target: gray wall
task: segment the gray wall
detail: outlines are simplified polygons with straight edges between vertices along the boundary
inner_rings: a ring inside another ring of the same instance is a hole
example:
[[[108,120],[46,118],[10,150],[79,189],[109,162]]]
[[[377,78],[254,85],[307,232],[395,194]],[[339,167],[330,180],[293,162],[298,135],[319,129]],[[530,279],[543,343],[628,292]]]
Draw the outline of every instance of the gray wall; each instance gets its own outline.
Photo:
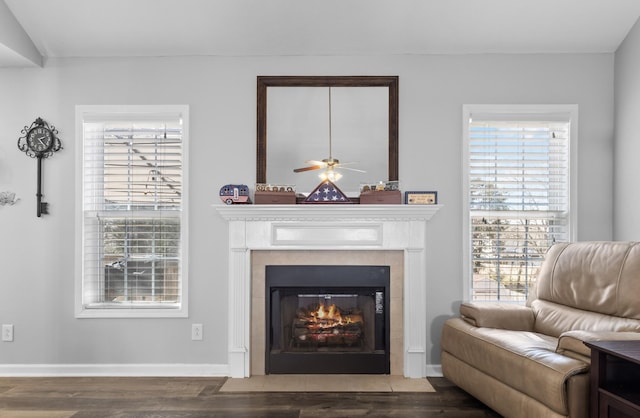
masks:
[[[640,176],[640,165],[637,160],[640,155],[640,144],[638,124],[640,113],[640,22],[637,22],[615,54],[615,123],[614,186],[614,237],[619,240],[640,240],[640,218],[637,211],[640,206],[640,198],[638,180]]]
[[[175,58],[50,59],[43,69],[0,69],[0,191],[13,190],[23,199],[16,205],[0,207],[0,323],[15,324],[15,342],[0,344],[0,372],[3,364],[101,364],[192,363],[222,365],[227,363],[227,272],[226,226],[210,205],[220,203],[216,194],[221,185],[231,182],[255,183],[256,75],[400,75],[400,179],[404,190],[438,190],[440,202],[445,205],[428,226],[429,276],[427,307],[430,340],[429,365],[439,364],[439,337],[442,321],[453,314],[462,297],[461,163],[462,105],[489,103],[577,103],[579,107],[579,177],[578,236],[580,240],[612,238],[613,84],[614,54],[555,55],[457,55],[346,57],[197,57]],[[191,136],[189,169],[191,177],[190,214],[190,317],[186,319],[74,319],[74,264],[81,261],[74,250],[76,150],[74,110],[76,104],[190,104]],[[36,162],[18,151],[16,144],[21,128],[40,116],[58,127],[65,148],[44,163],[44,192],[52,213],[39,219],[35,215]],[[204,323],[204,341],[190,341],[190,323]]]

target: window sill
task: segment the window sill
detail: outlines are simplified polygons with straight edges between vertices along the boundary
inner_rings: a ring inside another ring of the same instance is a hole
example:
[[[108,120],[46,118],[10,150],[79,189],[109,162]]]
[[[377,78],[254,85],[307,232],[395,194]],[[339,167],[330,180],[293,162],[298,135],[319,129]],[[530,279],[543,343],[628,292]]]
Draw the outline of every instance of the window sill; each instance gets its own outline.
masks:
[[[80,319],[85,318],[184,318],[189,316],[185,306],[162,306],[157,304],[146,306],[142,306],[133,308],[120,305],[100,304],[82,306],[76,312],[75,317]]]

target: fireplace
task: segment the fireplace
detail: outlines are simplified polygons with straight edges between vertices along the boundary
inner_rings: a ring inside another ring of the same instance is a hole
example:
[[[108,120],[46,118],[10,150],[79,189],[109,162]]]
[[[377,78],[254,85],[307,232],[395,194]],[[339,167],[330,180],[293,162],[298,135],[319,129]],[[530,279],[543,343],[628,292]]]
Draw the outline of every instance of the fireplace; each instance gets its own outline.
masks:
[[[274,258],[284,265],[317,263],[323,265],[376,264],[395,265],[381,259],[400,253],[399,268],[391,268],[391,374],[417,378],[441,373],[437,365],[426,364],[430,335],[426,309],[427,285],[430,281],[427,265],[427,223],[440,209],[441,205],[216,205],[215,209],[228,223],[228,286],[229,298],[228,375],[232,377],[246,377],[265,373],[265,266],[275,264]],[[268,254],[267,262],[259,266],[254,258]],[[362,252],[373,255],[371,260],[353,256]],[[308,258],[301,262],[300,255]]]
[[[320,265],[266,265],[266,344],[265,373],[270,374],[290,374],[294,373],[315,374],[345,374],[349,373],[368,374],[390,374],[389,356],[390,338],[389,302],[390,294],[390,270],[388,266]]]

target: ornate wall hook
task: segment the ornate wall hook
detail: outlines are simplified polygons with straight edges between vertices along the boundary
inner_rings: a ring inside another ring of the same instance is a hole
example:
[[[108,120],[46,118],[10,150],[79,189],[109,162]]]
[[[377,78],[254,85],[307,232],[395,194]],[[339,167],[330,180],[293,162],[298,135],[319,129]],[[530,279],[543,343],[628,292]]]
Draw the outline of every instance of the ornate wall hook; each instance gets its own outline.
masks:
[[[4,192],[0,192],[0,206],[9,205],[13,205],[20,199],[16,197],[15,192],[6,191]]]

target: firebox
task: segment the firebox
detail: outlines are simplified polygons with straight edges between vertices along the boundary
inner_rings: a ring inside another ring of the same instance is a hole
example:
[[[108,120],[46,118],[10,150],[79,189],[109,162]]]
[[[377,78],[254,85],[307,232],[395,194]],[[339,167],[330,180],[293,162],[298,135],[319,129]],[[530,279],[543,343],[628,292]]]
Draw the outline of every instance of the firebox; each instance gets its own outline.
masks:
[[[265,373],[273,374],[390,374],[389,334],[390,266],[364,266],[278,265],[266,267],[266,352]]]

